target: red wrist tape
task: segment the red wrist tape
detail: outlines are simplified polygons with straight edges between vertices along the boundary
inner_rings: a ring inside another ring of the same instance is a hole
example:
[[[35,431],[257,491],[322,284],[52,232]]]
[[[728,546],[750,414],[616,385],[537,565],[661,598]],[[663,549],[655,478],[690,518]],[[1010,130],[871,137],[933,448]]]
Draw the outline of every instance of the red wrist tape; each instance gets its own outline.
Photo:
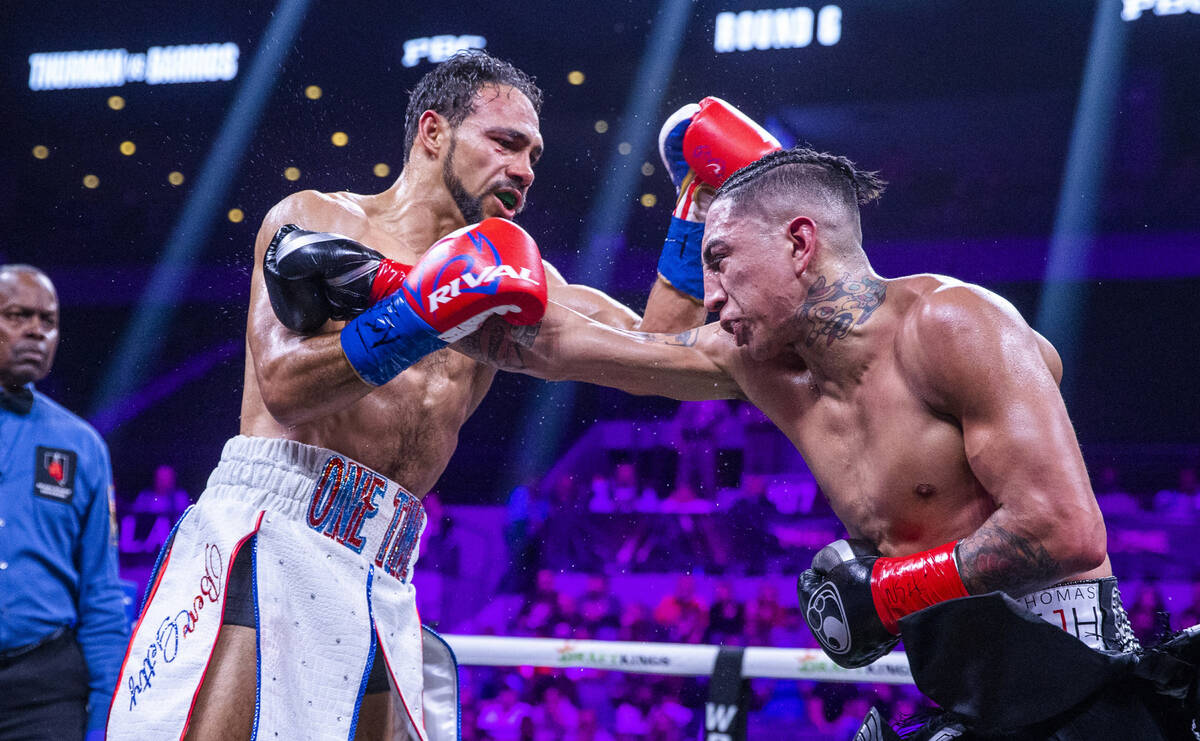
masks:
[[[898,621],[904,616],[940,602],[969,595],[959,573],[953,553],[958,541],[952,541],[937,548],[903,557],[882,557],[877,559],[872,570],[871,589],[874,605],[885,628],[893,634],[899,634]]]
[[[389,259],[381,260],[371,287],[370,299],[371,305],[376,303],[397,291],[412,267]]]

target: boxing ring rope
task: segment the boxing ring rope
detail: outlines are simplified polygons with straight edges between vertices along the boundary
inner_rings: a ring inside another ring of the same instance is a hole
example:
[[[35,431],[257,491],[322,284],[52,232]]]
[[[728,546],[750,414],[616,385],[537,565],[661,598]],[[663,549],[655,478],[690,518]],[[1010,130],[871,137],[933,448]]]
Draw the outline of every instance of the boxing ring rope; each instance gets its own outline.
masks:
[[[588,668],[646,674],[698,676],[712,676],[720,647],[711,645],[590,640],[572,640],[452,634],[441,634],[454,652],[460,665],[481,666],[526,666],[556,668]],[[863,668],[845,669],[830,661],[820,649],[748,647],[744,650],[742,676],[748,678],[770,678],[852,683],[913,684],[907,659],[903,652],[893,652]]]

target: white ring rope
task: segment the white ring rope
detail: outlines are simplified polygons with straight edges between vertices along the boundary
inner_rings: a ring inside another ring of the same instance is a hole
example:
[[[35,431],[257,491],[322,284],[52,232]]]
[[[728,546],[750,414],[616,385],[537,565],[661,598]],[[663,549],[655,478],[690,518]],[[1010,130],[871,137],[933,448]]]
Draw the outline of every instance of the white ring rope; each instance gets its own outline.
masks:
[[[670,643],[579,640],[443,634],[455,654],[459,664],[478,666],[529,666],[555,668],[588,668],[646,674],[708,676],[713,673],[719,646]],[[820,649],[746,647],[742,672],[745,677],[861,683],[912,684],[913,680],[904,652],[891,652],[869,666],[857,669],[845,669],[832,663]]]

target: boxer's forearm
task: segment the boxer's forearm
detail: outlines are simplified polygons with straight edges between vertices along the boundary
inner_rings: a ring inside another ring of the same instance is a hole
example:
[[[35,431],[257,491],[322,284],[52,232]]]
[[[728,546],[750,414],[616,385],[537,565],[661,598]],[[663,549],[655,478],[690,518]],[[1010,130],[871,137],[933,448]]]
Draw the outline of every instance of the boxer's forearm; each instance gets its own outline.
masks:
[[[332,332],[299,339],[291,338],[289,342],[262,349],[262,357],[255,355],[255,367],[260,390],[267,410],[280,423],[286,426],[295,426],[345,409],[371,392],[375,388],[362,380],[350,365],[342,349],[339,334]],[[278,351],[285,346],[287,351]]]
[[[998,510],[973,533],[958,542],[956,556],[962,580],[969,593],[974,594],[1002,591],[1014,597],[1058,583],[1097,566],[1094,544],[1070,542],[1047,531],[1047,535],[1034,535],[1030,528],[1012,520],[1003,510]]]
[[[495,319],[489,320],[480,331],[452,346],[468,356],[502,370],[524,373],[547,380],[570,380],[590,382],[641,395],[660,395],[683,400],[737,398],[743,396],[735,381],[713,360],[716,327],[700,328],[677,334],[651,334],[618,329],[605,325],[551,302],[541,325],[536,328],[515,328]]]

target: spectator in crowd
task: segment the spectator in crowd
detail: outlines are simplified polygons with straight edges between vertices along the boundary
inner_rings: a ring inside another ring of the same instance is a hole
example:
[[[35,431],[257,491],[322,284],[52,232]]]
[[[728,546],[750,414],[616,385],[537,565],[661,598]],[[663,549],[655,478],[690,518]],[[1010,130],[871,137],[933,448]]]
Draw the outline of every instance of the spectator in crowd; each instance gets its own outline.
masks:
[[[463,606],[460,589],[460,579],[462,572],[460,544],[455,533],[454,519],[446,512],[440,497],[435,491],[431,491],[422,500],[426,515],[426,525],[419,542],[419,557],[417,573],[428,576],[417,576],[418,582],[423,584],[419,599],[422,621],[433,629],[444,629],[446,622],[462,612]]]
[[[804,621],[802,610],[799,605],[783,607],[778,621],[770,631],[767,645],[779,647],[816,647],[813,636]]]
[[[1176,489],[1165,489],[1156,493],[1154,497],[1154,508],[1157,512],[1190,517],[1195,515],[1200,507],[1200,494],[1198,494],[1197,469],[1193,467],[1186,467],[1179,470],[1178,485]]]
[[[548,517],[541,531],[544,535],[543,564],[579,572],[592,573],[600,570],[605,563],[612,560],[602,555],[603,545],[596,538],[580,536],[593,525],[593,518],[589,517],[587,501],[572,475],[557,476],[549,485],[548,498]]]
[[[532,716],[535,730],[534,741],[568,741],[576,737],[579,726],[579,710],[567,695],[563,693],[558,686],[552,684],[544,687],[541,698],[534,708]]]
[[[660,509],[663,513],[686,514],[708,514],[714,512],[714,507],[711,501],[699,497],[695,488],[686,482],[680,482],[674,489],[668,497],[661,504]]]
[[[1180,615],[1180,619],[1176,626],[1179,629],[1190,627],[1194,625],[1200,624],[1200,573],[1193,573],[1191,581],[1191,603],[1184,609]]]
[[[447,577],[457,577],[461,574],[460,548],[454,536],[454,519],[447,513],[438,493],[432,490],[421,500],[427,516],[426,526],[421,538],[419,560],[422,569],[427,569]]]
[[[579,724],[577,734],[577,741],[615,741],[615,737],[600,726],[596,710],[589,708],[582,708],[579,714]]]
[[[743,432],[745,443],[744,450],[743,473],[768,474],[776,474],[782,470],[781,451],[792,447],[785,436],[758,407],[746,402],[738,402],[736,406],[735,415]]]
[[[833,729],[829,738],[838,739],[851,739],[862,724],[863,720],[872,708],[872,701],[860,691],[846,697],[841,714],[832,722]]]
[[[152,487],[139,493],[131,506],[130,511],[135,514],[148,514],[165,515],[174,523],[191,504],[191,497],[177,485],[176,470],[168,464],[161,464],[155,469]]]
[[[640,682],[635,678],[629,678],[625,686],[626,690],[621,693],[621,700],[618,705],[615,718],[615,730],[620,741],[632,741],[646,738],[650,731],[649,715],[655,704],[654,690],[648,683]]]
[[[612,480],[600,472],[593,475],[590,487],[590,497],[588,508],[591,512],[600,513],[609,513],[615,511],[615,505],[612,492],[613,486]]]
[[[640,602],[633,602],[626,605],[622,611],[619,633],[620,640],[633,641],[650,641],[661,640],[665,635],[665,630],[660,629],[657,623],[652,618],[649,609]]]
[[[502,687],[495,699],[483,703],[479,711],[477,721],[479,728],[487,733],[495,741],[520,741],[527,737],[533,709],[529,704],[521,700],[519,695],[520,679],[514,676],[509,676],[509,683]]]
[[[774,505],[767,496],[766,478],[760,474],[746,474],[743,479],[742,496],[737,499],[723,519],[723,525],[730,538],[733,555],[732,562],[747,575],[762,575],[766,573],[769,559],[780,552],[778,540],[771,530],[770,524],[778,518],[778,513]]]
[[[0,440],[4,440],[4,457],[0,461],[0,738],[38,738],[62,741],[103,738],[109,706],[129,636],[118,573],[110,459],[106,444],[93,427],[34,388],[51,370],[59,340],[58,301],[54,285],[41,270],[25,265],[0,265]]]
[[[483,733],[478,724],[479,704],[479,699],[474,688],[479,685],[471,677],[466,681],[460,681],[459,688],[461,741],[483,741]]]
[[[689,574],[683,574],[678,577],[675,591],[663,597],[653,611],[653,616],[656,623],[667,632],[668,638],[671,642],[698,643],[702,641],[707,627],[708,610],[695,595],[695,578]]]
[[[686,485],[697,489],[707,498],[715,500],[717,489],[717,450],[721,443],[717,435],[717,430],[731,414],[728,404],[721,400],[682,402],[674,419],[677,429],[677,448],[679,453],[676,483],[676,489]]]
[[[1106,516],[1141,513],[1141,507],[1138,499],[1132,494],[1124,490],[1119,481],[1119,471],[1113,466],[1107,465],[1102,467],[1095,479],[1093,489],[1102,512]]]
[[[851,686],[834,683],[811,683],[807,685],[806,699],[807,717],[822,738],[837,739],[850,737],[843,731],[841,719],[848,716],[846,712],[846,704],[849,699],[857,694],[857,689]],[[858,720],[860,724],[863,716],[859,714]]]
[[[783,609],[778,600],[778,590],[772,583],[764,583],[759,586],[757,596],[747,605],[747,635],[752,645],[770,645],[771,633],[783,620]]]
[[[1148,581],[1139,586],[1133,603],[1128,611],[1131,626],[1139,641],[1144,645],[1153,645],[1163,627],[1161,615],[1165,612],[1164,601],[1157,583]]]
[[[510,492],[507,504],[504,534],[509,553],[508,567],[501,581],[501,590],[507,592],[525,592],[532,586],[530,580],[541,561],[541,555],[543,527],[549,513],[549,504],[540,494],[536,483],[518,485]]]
[[[557,610],[554,616],[551,633],[551,637],[568,638],[572,637],[583,638],[590,637],[590,630],[583,624],[578,608],[577,600],[571,595],[565,592],[560,592],[558,597]]]
[[[714,589],[714,598],[709,610],[708,626],[704,638],[704,643],[728,645],[745,645],[745,619],[744,608],[741,602],[734,598],[731,583],[722,581]]]
[[[613,594],[607,576],[600,574],[592,574],[587,577],[586,589],[579,601],[579,611],[582,622],[593,636],[606,640],[615,640],[620,627],[621,604],[619,599]]]
[[[559,619],[559,593],[555,585],[554,573],[546,569],[536,571],[536,589],[526,597],[515,626],[519,633],[525,635],[549,635],[549,630]]]

